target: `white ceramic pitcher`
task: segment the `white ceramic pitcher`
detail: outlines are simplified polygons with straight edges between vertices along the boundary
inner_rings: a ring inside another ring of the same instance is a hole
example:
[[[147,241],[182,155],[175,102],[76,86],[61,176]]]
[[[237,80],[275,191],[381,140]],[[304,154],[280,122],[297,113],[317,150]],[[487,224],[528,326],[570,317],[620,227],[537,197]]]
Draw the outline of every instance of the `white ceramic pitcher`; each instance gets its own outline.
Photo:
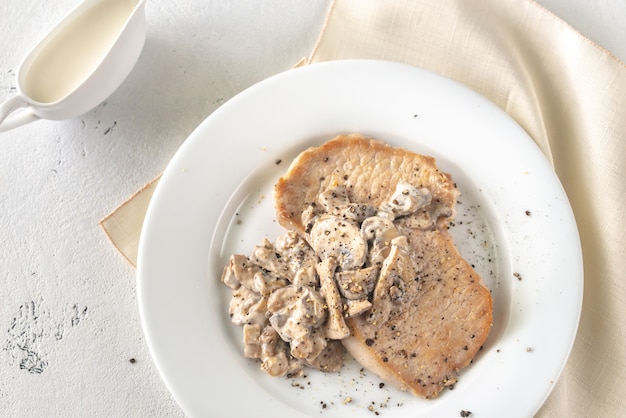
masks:
[[[22,62],[17,73],[17,94],[0,105],[0,133],[39,119],[61,120],[77,117],[87,112],[102,102],[117,89],[133,68],[143,48],[146,35],[145,0],[84,0],[37,44]]]

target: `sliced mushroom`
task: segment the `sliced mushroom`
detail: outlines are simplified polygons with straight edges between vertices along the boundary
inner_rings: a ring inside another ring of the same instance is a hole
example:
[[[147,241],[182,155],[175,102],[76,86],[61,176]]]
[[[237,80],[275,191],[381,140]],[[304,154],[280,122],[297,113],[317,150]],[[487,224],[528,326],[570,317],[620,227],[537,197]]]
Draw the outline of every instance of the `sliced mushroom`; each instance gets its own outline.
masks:
[[[365,263],[367,256],[367,243],[361,235],[359,228],[352,223],[340,217],[325,214],[317,218],[310,232],[310,243],[316,254],[323,260],[333,257],[338,263],[342,270],[353,270],[361,267]]]
[[[337,263],[334,258],[326,258],[317,264],[318,273],[321,287],[320,292],[325,299],[328,310],[328,315],[325,327],[325,334],[327,338],[337,340],[343,339],[349,336],[350,332],[343,318],[342,305],[341,297],[337,288],[334,278],[335,271],[337,267]]]
[[[283,287],[287,285],[288,283],[287,279],[281,278],[273,273],[262,270],[255,273],[253,278],[254,290],[259,293],[266,297],[267,297],[274,291]]]
[[[226,265],[223,270],[222,274],[221,279],[222,282],[229,287],[234,290],[238,289],[241,285],[241,284],[234,273],[230,265]]]
[[[445,223],[445,219],[450,219],[455,217],[453,208],[439,202],[433,202],[425,208],[419,210],[407,217],[399,218],[395,222],[400,228],[404,227],[414,229],[420,229],[424,230],[433,228],[439,223],[444,222],[443,226],[446,227]]]
[[[327,213],[331,213],[339,207],[350,203],[350,202],[345,185],[337,185],[333,187],[330,187],[321,193],[318,197],[318,201],[322,206]]]
[[[243,329],[244,355],[244,357],[249,358],[261,358],[261,343],[260,339],[262,326],[256,322],[254,324],[244,324]]]
[[[289,278],[294,284],[301,285],[317,285],[316,273],[313,267],[317,261],[317,257],[313,249],[303,237],[294,231],[289,231],[276,239],[274,246],[276,250],[281,256],[290,273]]]
[[[442,218],[454,218],[455,214],[454,208],[451,208],[442,203],[438,202],[439,203],[434,203],[430,205],[428,209],[430,217],[434,224],[438,222]]]
[[[325,303],[320,293],[310,287],[289,285],[274,292],[269,297],[267,306],[270,313],[269,322],[278,333],[283,340],[290,343],[291,353],[294,357],[301,359],[308,358],[315,349],[318,355],[324,347],[319,347],[320,344],[325,345],[325,340],[319,341],[314,339],[314,333],[316,328],[322,325],[326,317]]]
[[[291,279],[290,275],[289,266],[286,265],[285,260],[270,241],[266,237],[262,244],[255,246],[250,256],[250,261],[263,269],[274,273],[282,277]]]
[[[416,212],[410,216],[401,218],[396,220],[395,224],[400,228],[405,227],[413,229],[418,229],[424,230],[433,228],[435,225],[435,220],[437,219],[432,220],[430,210],[423,209]],[[432,209],[435,205],[433,204],[428,207],[428,209]]]
[[[419,189],[407,182],[399,182],[389,199],[381,205],[381,211],[389,212],[393,213],[395,217],[399,217],[409,215],[430,204],[432,199],[432,194],[429,189],[425,188]]]
[[[396,305],[403,300],[403,298],[409,287],[414,288],[417,276],[417,269],[408,251],[408,244],[405,236],[401,236],[392,240],[390,253],[383,263],[378,281],[374,290],[372,301],[372,308],[368,317],[368,321],[374,325],[382,326],[390,317]]]
[[[319,370],[326,372],[334,372],[339,370],[343,365],[343,358],[344,348],[340,341],[334,340],[330,340],[323,350],[316,358],[311,361],[306,361],[306,364]]]
[[[390,246],[392,240],[400,235],[392,220],[379,216],[373,216],[364,220],[361,226],[361,232],[364,238],[370,242],[370,249],[368,259],[370,265],[379,266],[386,258],[389,254]]]
[[[292,340],[291,345],[291,352],[293,356],[302,360],[308,363],[312,362],[324,351],[327,346],[328,342],[325,337],[323,331],[319,328],[312,328],[308,338],[300,340]]]
[[[348,219],[351,219],[359,223],[368,217],[376,215],[377,209],[373,206],[368,204],[360,203],[351,203],[344,208],[340,213],[340,215]]]
[[[342,296],[350,300],[355,300],[367,298],[374,288],[378,277],[379,267],[375,266],[371,266],[361,269],[337,272],[335,275],[335,279],[339,290]]]
[[[267,299],[261,295],[244,287],[240,287],[240,288],[232,292],[232,298],[229,307],[229,312],[231,320],[235,325],[254,324],[259,324],[264,327],[266,321],[267,303]]]
[[[261,333],[260,339],[261,345],[261,369],[272,376],[281,376],[285,375],[294,376],[302,372],[303,363],[293,358],[288,355],[288,344],[282,340],[275,329],[271,326],[266,326]]]
[[[224,267],[223,273],[221,279],[224,284],[235,290],[241,286],[241,280],[247,280],[251,283],[254,273],[255,272],[248,272],[250,262],[246,256],[238,254],[233,254],[229,259],[229,264]]]
[[[301,218],[302,225],[304,225],[304,229],[306,233],[309,233],[314,223],[316,218],[322,213],[323,213],[323,209],[315,204],[313,204],[308,206],[304,209],[302,213]]]
[[[372,306],[372,303],[367,299],[362,299],[358,300],[347,300],[346,305],[344,311],[344,317],[348,318],[357,316],[362,314],[369,310]]]
[[[263,295],[268,296],[271,291],[284,286],[288,283],[286,279],[282,278],[271,272],[263,269],[257,265],[247,257],[239,254],[235,254],[230,257],[229,264],[224,270],[222,277],[222,281],[234,289],[238,289],[237,282],[242,286],[250,290]]]
[[[309,286],[315,288],[319,287],[319,279],[314,265],[312,265],[303,267],[296,271],[294,278],[292,283],[296,286]]]

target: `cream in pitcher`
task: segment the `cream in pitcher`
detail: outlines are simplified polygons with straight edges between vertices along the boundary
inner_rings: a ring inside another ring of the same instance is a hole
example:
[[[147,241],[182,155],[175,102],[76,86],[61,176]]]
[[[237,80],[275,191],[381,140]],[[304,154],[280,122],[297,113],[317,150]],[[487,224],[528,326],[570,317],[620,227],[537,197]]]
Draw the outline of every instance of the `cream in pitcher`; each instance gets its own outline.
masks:
[[[22,63],[17,73],[17,95],[0,104],[0,131],[6,131],[41,118],[56,120],[67,119],[81,115],[99,104],[118,88],[133,67],[139,56],[145,40],[145,0],[86,0],[62,20],[29,54]]]

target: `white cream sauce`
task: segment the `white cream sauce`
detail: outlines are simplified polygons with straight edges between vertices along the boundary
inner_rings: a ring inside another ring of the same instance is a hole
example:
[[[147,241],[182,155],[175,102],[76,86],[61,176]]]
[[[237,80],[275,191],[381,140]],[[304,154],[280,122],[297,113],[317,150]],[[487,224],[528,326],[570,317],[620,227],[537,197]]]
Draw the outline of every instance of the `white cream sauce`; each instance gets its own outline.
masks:
[[[72,92],[91,75],[114,44],[139,0],[110,0],[98,2],[72,18],[56,30],[52,32],[41,49],[28,68],[22,81],[22,87],[27,95],[34,100],[43,103],[53,103],[63,98]]]

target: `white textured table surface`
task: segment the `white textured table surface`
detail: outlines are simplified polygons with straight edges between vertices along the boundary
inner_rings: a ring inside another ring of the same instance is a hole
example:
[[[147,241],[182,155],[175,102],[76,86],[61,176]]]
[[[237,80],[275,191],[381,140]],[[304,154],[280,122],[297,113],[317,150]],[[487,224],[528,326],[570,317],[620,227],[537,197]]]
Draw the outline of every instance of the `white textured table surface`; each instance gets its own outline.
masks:
[[[224,101],[254,83],[286,69],[311,51],[330,3],[326,0],[270,1],[242,0],[237,2],[194,0],[179,2],[152,0],[147,2],[148,36],[143,52],[132,74],[106,102],[79,118],[61,122],[40,121],[0,135],[0,200],[3,206],[0,215],[0,278],[0,415],[16,417],[71,416],[183,416],[161,380],[151,360],[140,324],[135,288],[135,271],[112,247],[98,225],[100,219],[161,171],[192,130]],[[79,0],[59,0],[52,2],[6,0],[0,3],[0,102],[15,94],[15,75],[22,58],[53,25],[77,4]],[[626,62],[626,3],[621,0],[590,2],[582,0],[540,0],[542,4],[617,57]]]

